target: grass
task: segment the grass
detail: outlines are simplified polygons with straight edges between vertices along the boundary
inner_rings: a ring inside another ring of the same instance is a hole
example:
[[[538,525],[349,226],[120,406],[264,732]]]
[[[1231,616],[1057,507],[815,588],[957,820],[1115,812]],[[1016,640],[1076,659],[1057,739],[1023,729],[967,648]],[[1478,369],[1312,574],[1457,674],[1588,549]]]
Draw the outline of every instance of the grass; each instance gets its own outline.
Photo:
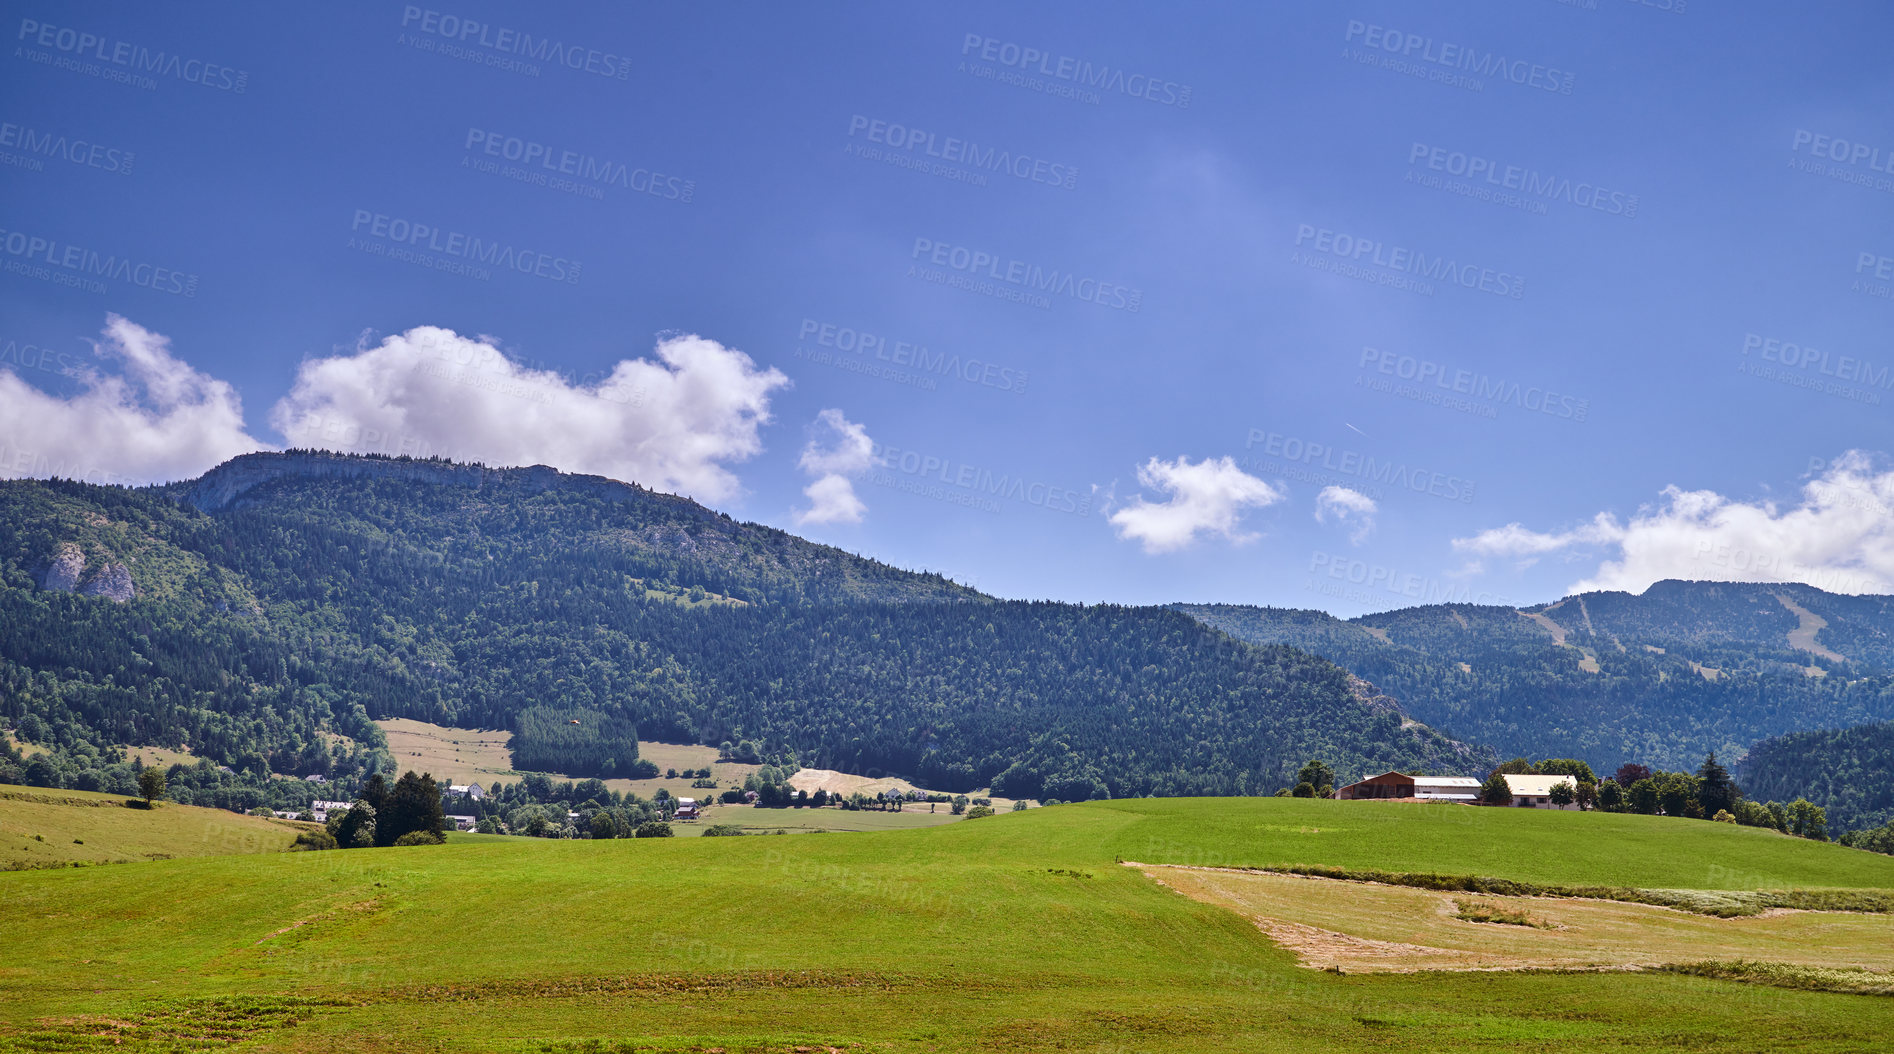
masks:
[[[1887,996],[1894,995],[1894,973],[1853,968],[1823,968],[1771,962],[1738,961],[1706,961],[1672,964],[1664,968],[1671,972],[1787,988],[1855,994]]]
[[[1831,887],[1894,889],[1894,857],[1798,839],[1767,830],[1696,820],[1576,811],[1474,807],[1450,804],[1397,806],[1380,803],[1307,799],[1272,799],[1269,809],[1258,809],[1242,799],[1134,799],[1091,806],[1127,817],[1108,838],[1120,859],[1183,865],[1274,868],[1302,864],[1392,872],[1482,876],[1548,885],[1743,890]]]
[[[1894,1002],[1681,974],[1492,973],[1341,976],[1309,970],[1236,911],[1180,896],[1114,859],[1171,856],[1481,873],[1485,843],[1520,838],[1554,854],[1513,860],[1513,878],[1689,887],[1721,862],[1792,879],[1777,885],[1894,887],[1894,860],[1784,839],[1755,843],[1730,827],[1642,817],[1629,826],[1579,826],[1604,817],[1557,813],[1573,825],[1544,832],[1495,809],[1453,828],[1416,809],[1378,807],[1359,835],[1333,830],[1358,815],[1283,799],[1118,802],[1039,809],[967,823],[816,838],[684,838],[608,841],[456,840],[442,847],[172,860],[119,867],[0,875],[0,1049],[59,1049],[30,1039],[50,1027],[86,1028],[203,1001],[311,999],[309,1014],[250,1033],[246,1049],[278,1051],[469,1051],[753,1049],[844,1047],[859,1054],[968,1050],[1141,1052],[1467,1050],[1757,1050],[1792,1041],[1796,1051],[1861,1050],[1894,1031]],[[1632,859],[1599,830],[1670,849],[1665,858]],[[1662,912],[1696,924],[1747,926],[1774,920],[1719,920]],[[1661,913],[1661,909],[1598,902],[1594,908]],[[183,1025],[165,1043],[194,1050]],[[167,1049],[141,1038],[113,1049]]]
[[[159,801],[153,809],[127,808],[124,796],[80,791],[0,786],[0,871],[165,859],[169,857],[283,852],[308,825]]]
[[[1457,910],[1453,918],[1478,923],[1512,925],[1543,929],[1555,928],[1552,924],[1520,910],[1489,902],[1466,901],[1456,899],[1454,902]]]

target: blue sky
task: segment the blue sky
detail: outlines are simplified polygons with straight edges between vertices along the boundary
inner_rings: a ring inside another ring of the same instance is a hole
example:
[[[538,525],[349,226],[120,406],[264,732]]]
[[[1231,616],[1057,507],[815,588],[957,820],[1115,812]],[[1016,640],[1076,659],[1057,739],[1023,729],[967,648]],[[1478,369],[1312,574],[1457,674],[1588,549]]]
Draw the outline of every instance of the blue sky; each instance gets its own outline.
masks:
[[[1230,601],[1357,613],[1431,601],[1542,603],[1576,586],[1638,589],[1661,577],[1800,580],[1847,592],[1894,592],[1894,297],[1894,106],[1883,5],[1514,2],[1201,7],[1183,14],[1137,5],[722,6],[427,4],[307,6],[6,3],[0,101],[0,473],[145,480],[193,475],[231,453],[328,437],[331,446],[476,456],[627,477],[903,566],[940,570],[1000,596],[1119,602]]]

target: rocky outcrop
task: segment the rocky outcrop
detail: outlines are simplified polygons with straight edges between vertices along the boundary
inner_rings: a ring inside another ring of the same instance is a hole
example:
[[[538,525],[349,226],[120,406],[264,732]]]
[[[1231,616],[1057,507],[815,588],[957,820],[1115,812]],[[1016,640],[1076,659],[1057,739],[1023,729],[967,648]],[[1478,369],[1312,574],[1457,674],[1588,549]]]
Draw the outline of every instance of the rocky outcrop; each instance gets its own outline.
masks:
[[[35,575],[41,589],[56,592],[73,592],[79,585],[86,563],[83,553],[77,545],[72,543],[63,543],[58,548],[53,559]]]
[[[103,597],[114,602],[123,603],[133,599],[136,594],[135,586],[130,572],[123,564],[106,564],[97,574],[79,588],[78,592],[83,595]]]
[[[40,589],[53,592],[63,592],[102,597],[120,603],[128,601],[136,595],[135,585],[128,569],[123,564],[109,563],[90,576],[86,574],[87,561],[79,545],[68,541],[58,546],[52,559],[34,574]]]

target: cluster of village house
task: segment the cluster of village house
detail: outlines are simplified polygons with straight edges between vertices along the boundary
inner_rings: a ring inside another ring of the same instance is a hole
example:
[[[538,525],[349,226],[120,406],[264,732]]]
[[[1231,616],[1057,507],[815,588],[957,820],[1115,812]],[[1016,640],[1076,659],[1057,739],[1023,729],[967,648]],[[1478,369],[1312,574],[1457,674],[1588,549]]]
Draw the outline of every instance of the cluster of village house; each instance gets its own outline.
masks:
[[[316,822],[325,824],[332,813],[345,813],[352,805],[351,801],[315,800],[308,811]],[[463,797],[471,801],[480,801],[486,797],[486,791],[482,785],[476,783],[468,785],[448,785],[443,795],[450,800],[456,797]],[[475,816],[467,814],[446,814],[445,818],[457,831],[473,831],[478,821]],[[280,817],[292,819],[302,815],[296,811],[279,811],[275,813]]]
[[[1390,771],[1335,789],[1332,798],[1348,800],[1375,799],[1405,799],[1479,804],[1481,781],[1473,778],[1416,776]],[[1512,796],[1512,806],[1576,809],[1576,805],[1557,806],[1551,802],[1551,788],[1561,782],[1576,786],[1572,776],[1504,774],[1504,779]],[[345,812],[353,804],[347,801],[315,800],[309,811],[317,823],[324,823],[332,812]],[[461,796],[474,802],[486,797],[485,788],[476,783],[468,785],[451,785],[445,789],[449,799]],[[679,798],[676,819],[697,819],[699,806],[692,798]],[[466,814],[447,814],[446,818],[457,830],[470,831],[476,827],[476,817]],[[278,811],[280,817],[294,818],[301,814],[293,811]]]
[[[1441,777],[1413,776],[1391,771],[1335,789],[1333,797],[1339,799],[1414,799],[1426,801],[1450,801],[1478,804],[1482,784],[1479,780],[1466,777]],[[1538,775],[1504,774],[1503,778],[1512,797],[1512,806],[1576,809],[1578,805],[1556,806],[1551,801],[1552,786],[1564,782],[1576,790],[1576,783],[1570,775]]]

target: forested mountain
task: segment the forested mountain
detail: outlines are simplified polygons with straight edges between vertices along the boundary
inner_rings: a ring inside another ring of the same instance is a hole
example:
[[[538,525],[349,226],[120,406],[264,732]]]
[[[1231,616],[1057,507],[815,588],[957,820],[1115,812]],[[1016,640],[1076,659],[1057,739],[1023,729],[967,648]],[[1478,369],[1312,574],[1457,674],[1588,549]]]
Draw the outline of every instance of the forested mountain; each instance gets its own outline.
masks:
[[[1621,592],[1589,593],[1526,609],[1469,605],[1432,605],[1341,620],[1321,612],[1226,605],[1177,605],[1178,609],[1250,642],[1291,644],[1331,659],[1395,697],[1412,716],[1453,735],[1493,745],[1502,753],[1583,758],[1603,772],[1630,761],[1671,769],[1693,769],[1710,750],[1737,759],[1760,738],[1894,718],[1894,598],[1839,596],[1806,586],[1664,581],[1637,596]]]
[[[1801,796],[1826,809],[1831,826],[1861,830],[1894,821],[1894,721],[1842,729],[1794,733],[1758,743],[1736,769],[1737,779],[1753,797],[1785,800]]]
[[[1273,792],[1306,756],[1324,755],[1347,774],[1399,765],[1472,772],[1493,759],[1408,721],[1393,703],[1331,664],[1287,647],[1249,647],[1170,609],[998,602],[935,575],[906,572],[626,484],[539,468],[498,470],[440,462],[297,453],[246,455],[191,483],[136,490],[37,480],[0,483],[0,713],[24,741],[57,748],[61,765],[85,769],[116,744],[179,746],[246,771],[302,774],[375,765],[376,719],[398,717],[519,730],[520,767],[599,769],[636,751],[635,738],[751,742],[814,766],[897,773],[955,791],[994,781],[1009,795],[1078,798],[1104,795]]]

